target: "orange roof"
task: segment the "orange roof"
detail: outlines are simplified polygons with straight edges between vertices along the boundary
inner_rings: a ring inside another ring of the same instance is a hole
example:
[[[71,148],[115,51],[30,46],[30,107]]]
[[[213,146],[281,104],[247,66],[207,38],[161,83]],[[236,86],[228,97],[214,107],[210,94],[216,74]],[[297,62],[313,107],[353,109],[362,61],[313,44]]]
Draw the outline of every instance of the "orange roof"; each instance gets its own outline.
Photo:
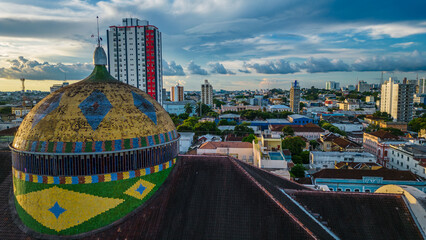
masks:
[[[198,148],[201,149],[209,149],[226,148],[251,148],[253,147],[252,143],[246,142],[205,142]]]

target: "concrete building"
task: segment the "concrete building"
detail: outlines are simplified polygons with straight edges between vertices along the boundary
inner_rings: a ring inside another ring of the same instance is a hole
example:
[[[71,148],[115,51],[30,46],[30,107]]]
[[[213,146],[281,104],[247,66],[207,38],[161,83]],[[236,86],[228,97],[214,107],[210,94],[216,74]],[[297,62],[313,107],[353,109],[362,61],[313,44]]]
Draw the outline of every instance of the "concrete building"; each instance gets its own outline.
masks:
[[[394,79],[391,78],[382,85],[381,92],[381,98],[380,111],[389,113],[394,119],[394,121],[403,122],[408,122],[412,120],[413,114],[413,106],[415,85],[407,83],[405,78],[403,83],[395,83]]]
[[[291,87],[290,92],[290,105],[291,111],[295,113],[299,113],[300,109],[299,102],[300,104],[300,88],[299,84],[297,80],[295,80]]]
[[[339,162],[347,162],[366,163],[370,162],[371,163],[376,163],[376,157],[370,153],[362,152],[331,152],[315,151],[311,151],[309,156],[310,166],[311,169],[315,169],[317,170],[325,168],[335,168],[335,164]]]
[[[358,102],[352,99],[344,99],[346,100],[342,103],[339,103],[339,109],[342,110],[349,111],[353,111],[360,108],[360,106]]]
[[[210,154],[219,155],[227,155],[232,156],[249,164],[253,164],[253,147],[252,143],[246,142],[204,142],[197,150],[197,154],[200,155]]]
[[[172,102],[183,101],[184,99],[184,87],[178,84],[178,85],[171,87],[170,95],[170,99]]]
[[[327,81],[326,84],[326,90],[339,90],[340,88],[340,83],[338,82],[331,81]]]
[[[418,80],[418,89],[417,93],[420,94],[426,93],[426,79],[424,78],[422,78]]]
[[[136,18],[122,18],[122,25],[112,26],[107,31],[108,61],[108,70],[112,76],[120,81],[138,88],[145,92],[156,100],[162,105],[163,98],[162,91],[163,87],[162,62],[162,36],[158,28],[152,25],[146,20],[140,20]]]
[[[364,150],[376,156],[377,158],[377,162],[386,168],[389,161],[389,149],[390,145],[396,145],[406,143],[406,141],[401,140],[396,136],[390,133],[383,130],[380,130],[375,132],[369,133],[364,133],[363,144]]]
[[[191,110],[190,116],[192,116],[196,114],[196,102],[192,100],[185,100],[183,101],[179,101],[173,102],[167,101],[163,102],[163,108],[170,114],[174,114],[179,115],[186,112],[185,106],[188,104],[190,104],[192,108],[192,112]]]
[[[213,105],[213,88],[211,84],[209,83],[207,79],[205,81],[204,79],[204,84],[201,85],[201,101],[203,104],[210,105],[210,106]]]
[[[389,154],[390,159],[388,163],[388,168],[393,169],[403,170],[407,170],[421,177],[426,179],[426,146],[421,145],[407,144],[403,144],[399,145],[390,145]]]
[[[360,82],[359,80],[357,87],[357,91],[362,92],[366,92],[370,91],[370,84],[369,84],[366,82],[361,80]]]

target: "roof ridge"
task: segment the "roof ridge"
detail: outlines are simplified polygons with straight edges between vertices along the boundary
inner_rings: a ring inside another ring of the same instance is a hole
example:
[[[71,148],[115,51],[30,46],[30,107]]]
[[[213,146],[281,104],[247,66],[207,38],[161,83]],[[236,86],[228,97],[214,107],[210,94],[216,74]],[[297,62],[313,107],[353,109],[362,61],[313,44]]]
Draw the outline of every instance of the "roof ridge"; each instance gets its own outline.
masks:
[[[318,239],[303,223],[286,208],[267,190],[252,176],[235,161],[232,157],[228,157],[228,158],[234,166],[236,166],[239,171],[246,177],[251,181],[269,198],[280,208],[282,209],[284,213],[288,215],[291,219],[309,234],[312,238],[317,239]]]

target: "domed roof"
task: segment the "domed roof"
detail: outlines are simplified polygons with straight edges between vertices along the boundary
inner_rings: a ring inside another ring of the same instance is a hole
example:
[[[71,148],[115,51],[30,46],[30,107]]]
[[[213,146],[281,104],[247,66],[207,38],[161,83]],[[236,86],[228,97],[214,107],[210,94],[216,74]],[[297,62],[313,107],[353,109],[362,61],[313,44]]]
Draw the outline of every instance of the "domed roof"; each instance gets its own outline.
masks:
[[[101,152],[135,148],[165,143],[177,137],[175,127],[167,112],[152,98],[142,90],[118,81],[109,74],[104,64],[105,53],[99,46],[95,51],[94,58],[95,68],[89,77],[79,82],[60,89],[50,94],[37,104],[25,118],[18,130],[12,145],[16,150],[38,152],[70,153],[77,152]]]

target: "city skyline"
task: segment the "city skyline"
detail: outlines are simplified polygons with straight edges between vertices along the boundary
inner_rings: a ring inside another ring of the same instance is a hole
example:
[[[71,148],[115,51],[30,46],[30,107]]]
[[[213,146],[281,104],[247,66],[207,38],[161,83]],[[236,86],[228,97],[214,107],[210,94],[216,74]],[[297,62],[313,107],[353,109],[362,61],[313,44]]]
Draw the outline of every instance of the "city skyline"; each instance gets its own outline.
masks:
[[[409,1],[402,3],[395,1],[378,1],[374,2],[360,1],[348,3],[344,1],[310,1],[302,3],[293,1],[272,1],[265,3],[246,1],[202,1],[198,2],[182,1],[165,2],[123,1],[75,1],[69,2],[31,1],[3,1],[0,5],[4,10],[0,22],[0,79],[1,91],[20,90],[19,77],[26,77],[29,90],[45,90],[58,81],[39,81],[44,80],[78,80],[91,71],[91,56],[86,51],[96,44],[96,40],[90,36],[96,33],[96,16],[100,16],[100,29],[103,45],[106,49],[106,30],[125,17],[134,17],[148,21],[163,31],[163,54],[164,88],[168,89],[178,82],[188,90],[198,90],[200,84],[207,78],[216,89],[234,90],[239,89],[283,88],[289,89],[292,81],[299,80],[301,87],[324,87],[326,81],[337,81],[341,86],[356,84],[357,80],[364,80],[370,83],[379,83],[382,70],[386,79],[391,76],[412,79],[426,77],[426,48],[423,43],[426,38],[426,19],[420,11],[426,7],[426,3],[418,1]]]

